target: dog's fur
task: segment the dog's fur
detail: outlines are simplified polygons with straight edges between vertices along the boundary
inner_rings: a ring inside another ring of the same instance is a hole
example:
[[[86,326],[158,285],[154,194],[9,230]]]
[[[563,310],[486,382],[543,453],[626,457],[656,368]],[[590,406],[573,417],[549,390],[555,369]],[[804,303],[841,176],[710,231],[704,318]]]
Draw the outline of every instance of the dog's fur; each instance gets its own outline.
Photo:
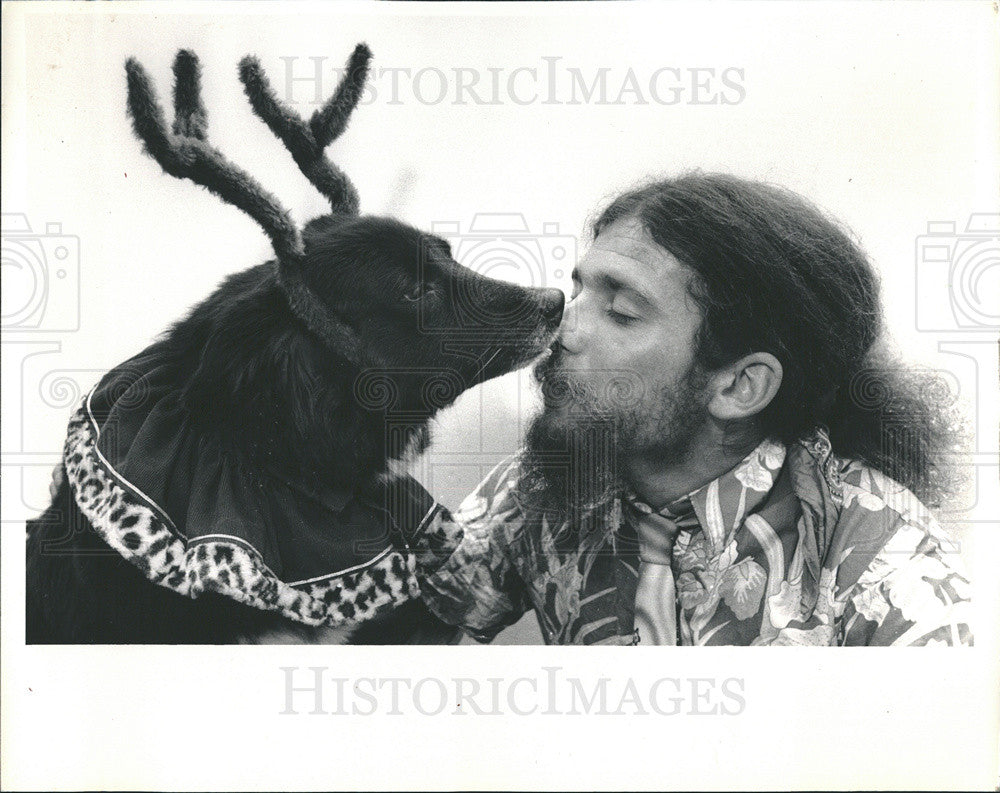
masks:
[[[428,421],[465,389],[523,365],[547,348],[561,316],[563,295],[555,290],[526,289],[480,276],[455,262],[446,242],[391,219],[336,213],[313,220],[304,230],[299,276],[312,297],[355,340],[351,352],[339,352],[307,326],[282,282],[278,262],[267,262],[234,275],[144,353],[169,371],[175,397],[190,427],[237,458],[246,470],[262,473],[263,487],[274,476],[309,488],[332,487],[352,491],[376,490],[393,479],[393,462],[424,450],[429,442]],[[90,527],[64,477],[48,511],[28,524],[27,575],[27,638],[28,642],[177,643],[256,641],[273,634],[318,641],[331,635],[209,592],[192,599],[148,582],[140,571],[108,548]],[[438,642],[454,640],[456,630],[439,622],[417,601],[411,601],[355,630],[353,640],[376,643]],[[395,399],[366,402],[362,384],[373,374]],[[387,413],[404,422],[403,432],[386,433]]]

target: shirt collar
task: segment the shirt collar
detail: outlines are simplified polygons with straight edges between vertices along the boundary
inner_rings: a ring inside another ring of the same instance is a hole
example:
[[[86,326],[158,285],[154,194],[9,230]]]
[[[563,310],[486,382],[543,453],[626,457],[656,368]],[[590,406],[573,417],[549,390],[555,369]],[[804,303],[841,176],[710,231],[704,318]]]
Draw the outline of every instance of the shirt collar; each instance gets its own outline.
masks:
[[[665,517],[676,521],[694,512],[700,527],[705,533],[713,555],[722,552],[746,517],[767,498],[784,463],[786,455],[785,445],[766,438],[735,467],[708,483],[670,502],[658,512]],[[638,512],[648,514],[654,511],[629,489],[625,491],[624,497]]]

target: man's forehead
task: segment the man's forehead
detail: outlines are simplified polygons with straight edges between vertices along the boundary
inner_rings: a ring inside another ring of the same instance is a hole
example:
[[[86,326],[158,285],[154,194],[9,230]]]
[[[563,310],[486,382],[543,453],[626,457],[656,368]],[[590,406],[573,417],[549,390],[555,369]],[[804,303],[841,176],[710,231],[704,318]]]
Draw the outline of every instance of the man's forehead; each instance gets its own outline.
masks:
[[[663,267],[678,268],[683,266],[673,255],[655,243],[638,220],[629,218],[617,221],[601,231],[590,248],[591,253],[606,252],[625,259],[629,259],[642,266],[644,270],[655,268],[661,272]]]

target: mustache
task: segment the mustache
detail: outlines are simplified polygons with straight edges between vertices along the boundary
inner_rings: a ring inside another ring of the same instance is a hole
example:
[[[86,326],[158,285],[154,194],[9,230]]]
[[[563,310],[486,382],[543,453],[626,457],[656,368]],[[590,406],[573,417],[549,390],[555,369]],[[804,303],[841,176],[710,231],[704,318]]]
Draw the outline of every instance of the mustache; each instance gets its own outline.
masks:
[[[554,340],[547,349],[548,354],[538,360],[532,370],[533,377],[539,384],[543,384],[548,379],[552,377],[553,373],[561,369],[564,361],[564,350],[559,340]]]
[[[586,404],[593,401],[591,391],[565,368],[565,350],[558,341],[549,346],[550,354],[538,362],[533,369],[533,377],[540,386],[544,403],[547,409],[556,409],[574,404]]]
[[[611,417],[641,405],[646,393],[646,382],[637,372],[628,370],[609,370],[588,373],[599,376],[595,381],[580,377],[580,373],[566,368],[566,351],[558,341],[549,346],[550,353],[533,367],[532,375],[540,387],[546,410],[568,408],[592,418]]]

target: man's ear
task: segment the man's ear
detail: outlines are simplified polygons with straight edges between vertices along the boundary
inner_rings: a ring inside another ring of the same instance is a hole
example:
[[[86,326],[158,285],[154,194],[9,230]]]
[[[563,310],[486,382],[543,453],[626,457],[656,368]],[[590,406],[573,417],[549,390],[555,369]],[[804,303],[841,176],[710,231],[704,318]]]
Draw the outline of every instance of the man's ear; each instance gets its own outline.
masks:
[[[782,382],[783,372],[781,364],[775,356],[769,353],[761,352],[747,355],[712,375],[708,387],[711,397],[707,406],[711,416],[721,421],[738,420],[750,418],[758,414],[774,399]]]

